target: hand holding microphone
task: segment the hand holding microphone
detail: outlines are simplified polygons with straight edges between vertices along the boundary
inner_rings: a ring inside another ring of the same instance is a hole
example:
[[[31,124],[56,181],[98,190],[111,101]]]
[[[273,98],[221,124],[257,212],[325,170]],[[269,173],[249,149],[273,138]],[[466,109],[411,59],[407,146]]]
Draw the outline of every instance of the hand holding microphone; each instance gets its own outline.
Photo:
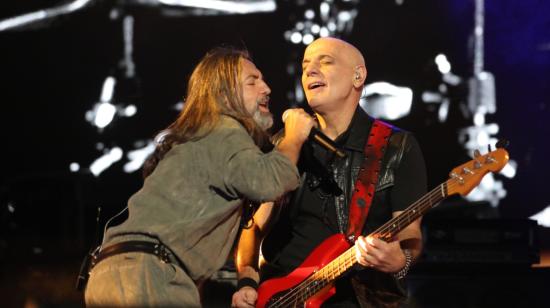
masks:
[[[283,113],[282,118],[283,123],[285,123],[285,137],[289,134],[297,133],[302,141],[302,144],[305,140],[309,139],[315,142],[331,152],[341,157],[346,157],[346,153],[339,149],[337,145],[327,136],[317,129],[315,120],[307,113],[302,109],[295,108],[293,109],[288,109]]]
[[[307,140],[311,130],[314,127],[315,123],[314,119],[302,109],[288,109],[283,114],[283,121],[285,124],[285,131],[284,136],[280,142],[276,146],[277,150],[290,159],[293,163],[297,164],[299,158],[302,145]]]
[[[288,109],[284,112],[282,116],[282,120],[285,125],[285,138],[300,145],[304,143],[308,138],[312,129],[313,129],[316,124],[315,120],[307,113],[303,109],[299,108],[294,108],[292,109]]]

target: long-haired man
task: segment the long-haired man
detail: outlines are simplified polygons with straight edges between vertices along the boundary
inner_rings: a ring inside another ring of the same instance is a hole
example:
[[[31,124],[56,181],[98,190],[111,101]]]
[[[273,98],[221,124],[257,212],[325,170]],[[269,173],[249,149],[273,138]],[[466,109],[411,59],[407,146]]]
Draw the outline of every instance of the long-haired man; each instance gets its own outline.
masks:
[[[299,178],[296,164],[302,144],[306,139],[314,122],[303,110],[293,110],[284,124],[288,134],[274,150],[265,152],[260,149],[265,138],[265,129],[272,125],[272,116],[269,110],[269,88],[247,52],[228,48],[216,48],[205,55],[195,68],[189,80],[185,105],[177,120],[156,137],[157,147],[144,166],[144,185],[128,200],[129,218],[121,224],[108,229],[101,246],[95,255],[85,295],[86,305],[91,306],[161,306],[200,307],[198,283],[211,275],[225,263],[239,229],[243,198],[257,202],[272,201],[298,186]]]

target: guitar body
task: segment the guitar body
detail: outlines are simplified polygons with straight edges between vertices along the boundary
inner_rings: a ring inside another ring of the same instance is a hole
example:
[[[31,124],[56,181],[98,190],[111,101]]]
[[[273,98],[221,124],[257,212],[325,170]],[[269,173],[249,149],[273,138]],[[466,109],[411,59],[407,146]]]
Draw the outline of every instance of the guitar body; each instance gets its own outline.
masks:
[[[296,286],[306,279],[317,270],[323,267],[331,261],[339,256],[345,251],[351,247],[343,234],[335,234],[324,241],[318,246],[312,252],[299,267],[285,277],[271,279],[261,284],[258,290],[258,298],[256,306],[261,308],[265,307],[269,307],[288,293],[292,291]],[[275,304],[278,307],[319,307],[322,303],[335,294],[335,290],[334,285],[330,284],[305,300],[300,302],[293,300]]]
[[[355,251],[347,241],[344,235],[336,234],[323,241],[306,259],[299,267],[285,277],[272,279],[261,284],[258,290],[257,307],[318,307],[329,298],[335,294],[334,280],[344,273],[356,263]],[[484,175],[490,172],[498,172],[506,165],[509,159],[508,153],[503,148],[499,148],[482,156],[477,150],[474,154],[474,159],[452,170],[449,179],[415,202],[399,215],[393,218],[370,234],[388,242],[403,229],[448,196],[458,194],[465,196],[480,183]]]

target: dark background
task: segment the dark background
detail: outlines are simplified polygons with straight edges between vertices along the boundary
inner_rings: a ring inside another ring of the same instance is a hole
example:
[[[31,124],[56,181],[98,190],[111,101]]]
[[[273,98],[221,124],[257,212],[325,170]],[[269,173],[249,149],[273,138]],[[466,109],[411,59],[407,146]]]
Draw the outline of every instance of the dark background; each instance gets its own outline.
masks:
[[[14,296],[13,305],[34,299],[34,303],[79,303],[80,295],[69,290],[78,267],[79,260],[94,241],[96,209],[101,206],[100,226],[109,217],[123,208],[129,196],[141,186],[140,172],[129,174],[122,172],[124,161],[118,162],[97,178],[86,172],[70,173],[68,164],[76,162],[85,167],[102,154],[95,146],[100,142],[109,147],[116,145],[131,151],[135,141],[151,138],[178,115],[173,106],[185,93],[187,79],[193,67],[206,51],[221,44],[246,46],[272,89],[272,107],[276,120],[291,103],[287,94],[293,88],[293,81],[285,72],[287,64],[302,53],[303,47],[286,42],[282,33],[291,28],[298,14],[293,1],[278,1],[278,9],[275,13],[225,16],[167,16],[167,12],[156,8],[127,5],[120,8],[135,17],[134,59],[138,77],[119,89],[118,99],[136,104],[139,112],[132,118],[118,118],[101,133],[84,119],[85,112],[98,100],[104,79],[111,74],[119,75],[123,72],[118,63],[122,57],[122,20],[112,20],[108,15],[117,1],[101,1],[88,9],[29,29],[0,33],[0,136],[3,162],[0,177],[0,260],[2,264],[2,292]],[[487,123],[496,123],[501,127],[498,135],[511,141],[508,151],[518,165],[517,174],[512,180],[496,175],[504,184],[507,194],[496,209],[484,203],[469,204],[458,198],[444,204],[431,220],[453,217],[462,219],[497,218],[506,224],[512,219],[525,219],[550,206],[550,194],[547,187],[550,124],[550,3],[540,0],[503,0],[486,2],[485,70],[494,73],[496,81],[497,112],[487,117]],[[344,37],[363,52],[369,72],[368,82],[385,81],[414,89],[414,99],[411,115],[392,123],[416,133],[425,154],[431,188],[447,179],[448,171],[469,159],[458,140],[457,129],[473,124],[458,111],[466,90],[460,87],[454,91],[448,122],[437,122],[437,112],[419,99],[424,90],[436,90],[440,82],[433,60],[437,54],[444,53],[449,58],[454,73],[464,78],[471,77],[471,34],[473,21],[473,1],[406,1],[400,6],[391,1],[370,0],[361,2],[352,32]],[[53,0],[4,1],[0,5],[0,19],[59,4]],[[549,230],[541,227],[537,229],[541,250],[550,249]]]

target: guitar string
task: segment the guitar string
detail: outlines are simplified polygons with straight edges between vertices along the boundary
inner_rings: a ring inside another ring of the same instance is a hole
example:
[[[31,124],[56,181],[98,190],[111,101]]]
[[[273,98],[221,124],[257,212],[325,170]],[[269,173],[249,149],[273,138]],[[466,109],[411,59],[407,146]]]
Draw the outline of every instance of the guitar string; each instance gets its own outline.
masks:
[[[408,214],[413,208],[418,207],[420,210],[420,214],[417,218],[421,216],[424,212],[423,211],[434,207],[439,204],[442,200],[449,196],[448,193],[449,189],[454,188],[455,185],[464,185],[458,181],[451,179],[437,186],[431,191],[415,202],[401,215],[397,216],[395,222],[390,223],[393,219],[381,226],[378,230],[387,230],[379,233],[385,234],[384,233],[392,231],[395,227],[395,225],[400,225],[404,220],[406,218],[409,225],[411,219]],[[275,302],[280,304],[282,300],[291,299],[296,292],[303,292],[303,288],[308,288],[311,281],[314,276],[325,271],[334,271],[334,263],[341,263],[340,259],[343,257],[345,262],[349,261],[350,265],[346,270],[355,264],[356,260],[352,252],[354,247],[352,246],[340,256],[335,259],[325,266],[318,272],[314,274],[298,285],[299,288],[295,288]],[[321,284],[324,288],[325,286],[322,282],[328,282],[324,278],[320,283],[313,286],[313,289],[318,288]],[[337,275],[338,276],[345,271],[340,271]],[[437,193],[435,192],[441,191],[443,195]],[[435,200],[431,200],[433,196]],[[424,202],[428,199],[428,203]],[[412,212],[417,216],[416,212]],[[333,269],[326,269],[330,267]]]
[[[337,276],[339,276],[356,263],[352,260],[354,259],[353,246],[344,253],[326,265],[320,270],[298,285],[298,288],[293,289],[275,302],[283,304],[289,300],[292,302],[297,295],[299,298],[299,293],[304,293],[303,289],[312,289],[316,292],[315,288],[323,287],[326,279],[322,279],[320,284],[318,278],[315,276],[325,276],[324,272],[329,271],[328,274],[332,274],[335,269],[334,263],[342,263],[341,258],[346,264],[350,262],[350,264],[346,270],[342,271],[336,268]],[[382,234],[391,231],[395,225],[399,225],[406,220],[410,223],[411,218],[407,212],[410,212],[413,208],[417,207],[422,216],[423,211],[433,207],[436,204],[443,200],[446,196],[440,196],[442,190],[446,195],[449,188],[454,188],[455,185],[463,185],[455,181],[450,183],[450,186],[447,181],[437,186],[432,190],[414,203],[401,215],[397,216],[395,221],[390,220],[378,229]],[[443,191],[441,186],[444,186]],[[347,259],[352,259],[351,262]],[[307,292],[312,292],[308,290]]]
[[[311,292],[309,291],[304,291],[304,289],[314,289],[314,292],[316,292],[315,288],[321,286],[324,287],[323,282],[319,283],[319,279],[315,277],[323,274],[326,268],[330,266],[334,262],[340,258],[340,256],[325,266],[321,270],[314,274],[298,285],[298,287],[292,290],[279,299],[275,302],[283,305],[287,302],[294,302],[296,297],[298,297],[305,292]],[[445,184],[440,184],[430,192],[414,203],[409,207],[411,209],[415,207],[419,207],[423,206],[425,201],[429,199],[430,202],[427,205],[431,207],[433,203],[431,202],[432,196],[435,192],[440,192],[441,190],[440,186]],[[387,223],[378,229],[381,230],[386,229],[390,227],[396,223],[389,224]],[[353,258],[353,254],[350,252],[353,250],[353,246],[341,255],[348,254]],[[400,215],[395,218],[400,218],[405,215]],[[350,266],[351,267],[354,263],[352,259]],[[316,283],[313,286],[312,283]],[[296,299],[299,300],[300,298]]]
[[[426,194],[407,208],[403,214],[396,217],[395,222],[392,222],[393,219],[387,222],[378,229],[381,234],[391,231],[395,225],[400,225],[406,218],[409,224],[411,217],[410,219],[408,212],[417,206],[422,214],[425,209],[426,211],[440,203],[444,198],[448,197],[448,191],[458,185],[464,185],[456,180],[450,179],[434,188],[433,190]],[[355,256],[352,253],[354,246],[352,246],[340,256],[330,262],[318,271],[309,277],[290,291],[277,300],[274,304],[283,304],[286,302],[294,302],[294,297],[299,297],[300,293],[304,293],[304,289],[310,288],[315,289],[320,286],[325,287],[324,283],[326,279],[321,280],[320,284],[318,279],[313,279],[315,275],[318,275],[323,272],[330,266],[334,267],[333,263],[341,257],[347,254],[349,256],[344,258],[344,262],[348,259]],[[350,266],[346,270],[356,263],[352,258]],[[442,191],[446,194],[443,196],[439,195]],[[312,287],[311,282],[317,282]],[[435,200],[431,200],[433,196]],[[316,289],[313,294],[318,291]],[[282,307],[280,306],[272,306],[275,307]],[[338,276],[344,272],[342,271]]]
[[[322,271],[334,262],[334,261],[339,259],[339,257],[326,265],[320,270],[305,280],[297,286],[299,288],[295,288],[277,300],[276,304],[284,304],[287,302],[293,302],[295,297],[299,297],[299,294],[305,292],[304,289],[313,288],[322,284],[321,283],[311,286],[312,282],[318,282],[319,280],[314,278],[315,275],[324,272]],[[408,208],[421,207],[427,204],[428,208],[433,206],[432,201],[431,203],[432,195],[437,192],[439,194],[441,190],[441,186],[446,184],[444,183],[439,185],[431,191],[415,202]],[[407,216],[405,215],[400,215],[396,217],[396,222],[389,224],[389,222],[386,223],[379,228],[380,231],[387,229],[392,227],[390,226],[396,224],[399,219],[403,220],[402,216]],[[353,248],[353,246],[341,255],[348,253],[354,256],[350,252]],[[352,266],[355,262],[352,261],[351,265],[348,268]],[[426,204],[423,204],[427,201],[431,201]]]

